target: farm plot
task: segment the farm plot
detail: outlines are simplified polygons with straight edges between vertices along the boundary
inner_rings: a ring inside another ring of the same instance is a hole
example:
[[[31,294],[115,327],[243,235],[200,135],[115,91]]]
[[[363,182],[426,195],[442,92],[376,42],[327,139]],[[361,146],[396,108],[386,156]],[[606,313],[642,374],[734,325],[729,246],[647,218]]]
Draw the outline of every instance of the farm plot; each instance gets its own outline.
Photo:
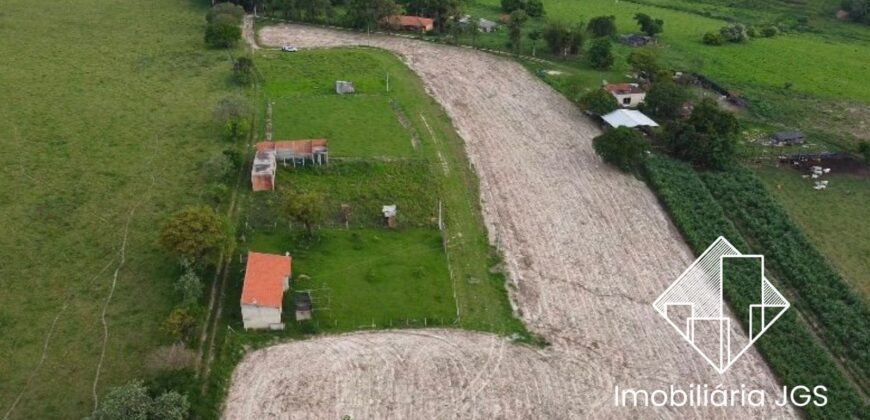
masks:
[[[741,383],[773,392],[778,384],[756,351],[750,351],[724,376],[719,376],[654,313],[651,303],[694,258],[644,183],[606,167],[593,153],[590,141],[599,131],[566,100],[512,61],[464,49],[433,45],[403,39],[361,35],[297,26],[266,27],[259,33],[264,44],[274,46],[289,43],[310,48],[365,44],[395,51],[423,79],[427,89],[446,110],[466,144],[470,159],[479,176],[484,217],[492,241],[503,252],[517,310],[530,329],[553,344],[542,353],[511,346],[492,345],[500,340],[458,331],[439,331],[433,340],[401,340],[392,332],[324,338],[279,346],[250,354],[237,371],[227,405],[227,417],[290,415],[301,408],[311,413],[330,413],[376,406],[385,413],[360,411],[376,417],[412,412],[435,418],[511,412],[537,407],[529,415],[613,417],[631,415],[612,405],[613,386],[653,387],[663,383],[719,383],[739,389]],[[754,415],[795,416],[793,410],[769,407],[698,413],[687,409],[680,414],[739,418]],[[289,383],[323,383],[327,386],[307,386],[265,405],[266,387],[280,388]],[[552,394],[519,390],[535,389],[550,377],[565,378],[565,393],[555,386]],[[289,370],[274,375],[276,363],[284,366],[313,365],[316,359],[321,369]],[[379,382],[382,392],[358,386],[328,386],[351,378],[350,384]],[[361,361],[350,376],[339,372],[344,358]],[[425,347],[440,341],[454,353],[430,352]],[[542,354],[552,359],[557,374],[535,360]],[[487,404],[471,404],[477,394],[486,398]],[[484,369],[472,370],[483,360],[492,360]],[[424,393],[438,398],[413,398]],[[485,380],[495,374],[500,380]]]

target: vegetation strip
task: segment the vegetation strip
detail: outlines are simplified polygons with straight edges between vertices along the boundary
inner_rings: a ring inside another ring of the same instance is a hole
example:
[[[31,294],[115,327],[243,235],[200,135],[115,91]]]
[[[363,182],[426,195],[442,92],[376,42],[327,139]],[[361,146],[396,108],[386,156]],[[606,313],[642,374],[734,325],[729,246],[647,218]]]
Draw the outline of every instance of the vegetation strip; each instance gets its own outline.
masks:
[[[865,303],[845,282],[768,193],[761,181],[746,168],[732,168],[726,171],[701,173],[701,178],[728,216],[752,243],[754,249],[765,256],[769,265],[781,280],[799,295],[800,299],[795,303],[798,307],[810,311],[819,324],[818,329],[826,344],[854,374],[854,378],[867,390],[870,376],[870,310]]]
[[[784,384],[791,386],[821,384],[829,388],[829,404],[823,408],[810,405],[803,408],[811,419],[838,419],[864,416],[869,408],[857,389],[841,374],[831,356],[816,340],[794,310],[790,310],[778,320],[774,328],[770,329],[756,344],[773,370]],[[742,252],[750,251],[749,247],[739,232],[726,216],[725,212],[695,171],[690,165],[659,155],[653,155],[646,161],[645,172],[649,183],[660,199],[690,247],[699,254],[719,236],[723,236]],[[724,294],[731,307],[737,314],[744,315],[753,302],[736,291],[747,288],[746,283],[737,285],[725,283]],[[735,278],[737,282],[757,282],[757,278],[742,275]]]

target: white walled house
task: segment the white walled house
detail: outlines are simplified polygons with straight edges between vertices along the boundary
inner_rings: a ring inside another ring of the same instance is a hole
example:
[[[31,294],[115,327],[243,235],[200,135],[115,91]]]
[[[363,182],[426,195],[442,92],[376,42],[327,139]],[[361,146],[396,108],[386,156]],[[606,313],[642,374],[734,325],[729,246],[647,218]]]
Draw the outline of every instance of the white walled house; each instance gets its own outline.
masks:
[[[621,107],[628,107],[633,108],[643,103],[646,94],[644,90],[640,88],[637,84],[631,83],[620,83],[618,84],[605,84],[604,89],[614,96]]]
[[[292,274],[291,269],[291,257],[287,255],[283,256],[277,255],[249,252],[241,297],[241,309],[244,327],[246,329],[283,329],[284,325],[281,320],[283,295],[289,288],[289,282]]]

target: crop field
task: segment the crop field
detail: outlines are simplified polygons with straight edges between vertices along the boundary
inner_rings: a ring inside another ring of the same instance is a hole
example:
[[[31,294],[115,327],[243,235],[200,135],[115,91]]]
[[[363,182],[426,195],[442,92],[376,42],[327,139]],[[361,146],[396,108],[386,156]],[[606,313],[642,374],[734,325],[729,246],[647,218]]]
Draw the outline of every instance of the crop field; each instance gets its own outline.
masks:
[[[830,187],[820,192],[812,189],[812,182],[803,178],[794,170],[762,167],[754,170],[779,203],[819,249],[853,287],[862,292],[865,299],[870,301],[870,248],[870,226],[867,222],[870,215],[867,205],[870,201],[870,180],[852,175],[829,175]]]
[[[0,356],[0,418],[80,418],[91,413],[97,395],[137,377],[147,379],[150,374],[142,362],[159,346],[170,341],[158,329],[171,307],[176,263],[157,249],[155,228],[169,213],[186,204],[195,203],[205,182],[198,165],[226,147],[212,130],[211,111],[218,99],[229,92],[227,79],[231,65],[226,51],[208,51],[201,42],[205,8],[170,0],[141,2],[84,0],[32,2],[4,0],[0,14],[0,93],[0,172],[5,180],[0,186]]]
[[[503,253],[513,302],[529,329],[552,345],[541,350],[514,343],[510,336],[502,338],[456,330],[408,330],[322,337],[270,347],[246,354],[235,373],[227,400],[225,415],[232,419],[287,414],[293,406],[301,416],[322,412],[359,417],[400,417],[407,412],[420,417],[537,417],[614,417],[624,413],[612,407],[612,386],[620,381],[652,385],[650,371],[655,372],[655,382],[673,380],[701,382],[713,380],[771,389],[777,384],[758,352],[750,351],[725,379],[712,370],[678,337],[661,333],[658,317],[649,304],[693,258],[650,191],[641,181],[617,172],[602,164],[593,153],[589,140],[599,132],[573,105],[511,60],[465,49],[390,37],[360,35],[301,26],[283,25],[260,29],[260,42],[267,47],[290,43],[307,48],[366,44],[395,51],[422,79],[427,91],[442,104],[466,143],[469,158],[480,179],[483,212],[492,243]],[[693,409],[691,415],[720,417],[793,416],[793,409],[745,408],[732,411]],[[333,367],[276,371],[275,366],[303,359],[306,367]],[[276,386],[276,384],[327,383],[319,391]],[[472,283],[468,277],[456,277],[457,284]],[[514,95],[492,95],[505,89]],[[461,315],[463,292],[458,290]],[[268,404],[259,404],[265,394]]]

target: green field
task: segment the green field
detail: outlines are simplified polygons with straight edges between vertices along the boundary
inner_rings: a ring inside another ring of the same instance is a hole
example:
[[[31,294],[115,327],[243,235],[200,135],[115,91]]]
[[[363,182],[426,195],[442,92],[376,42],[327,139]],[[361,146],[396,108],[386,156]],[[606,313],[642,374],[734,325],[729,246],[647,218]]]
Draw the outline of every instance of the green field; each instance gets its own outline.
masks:
[[[292,291],[310,290],[314,307],[313,322],[316,331],[334,332],[371,328],[383,328],[432,325],[452,325],[456,317],[456,309],[446,258],[438,231],[431,229],[405,229],[398,231],[379,229],[325,230],[316,241],[310,243],[285,232],[259,234],[249,246],[259,251],[277,253],[290,252],[294,259]],[[292,293],[286,293],[284,303],[289,326],[297,326],[292,320]]]
[[[171,283],[176,275],[176,263],[158,250],[156,225],[181,206],[197,202],[197,192],[205,183],[198,165],[226,147],[212,130],[211,111],[218,99],[227,94],[230,63],[227,51],[206,51],[202,41],[205,8],[171,0],[142,2],[81,0],[33,2],[9,0],[0,9],[0,85],[0,171],[6,180],[0,187],[0,352],[0,416],[15,418],[81,418],[93,410],[92,388],[103,347],[104,330],[100,315],[106,302],[107,346],[96,391],[101,396],[108,387],[150,375],[143,362],[157,346],[170,341],[159,332],[159,325],[174,304]]]
[[[789,169],[766,168],[762,167],[755,170],[778,201],[819,249],[855,289],[861,291],[864,297],[870,302],[870,232],[870,210],[867,206],[870,201],[870,179],[847,175],[831,175],[825,176],[830,182],[828,190],[818,191],[813,189],[811,180],[802,179],[799,172]]]

